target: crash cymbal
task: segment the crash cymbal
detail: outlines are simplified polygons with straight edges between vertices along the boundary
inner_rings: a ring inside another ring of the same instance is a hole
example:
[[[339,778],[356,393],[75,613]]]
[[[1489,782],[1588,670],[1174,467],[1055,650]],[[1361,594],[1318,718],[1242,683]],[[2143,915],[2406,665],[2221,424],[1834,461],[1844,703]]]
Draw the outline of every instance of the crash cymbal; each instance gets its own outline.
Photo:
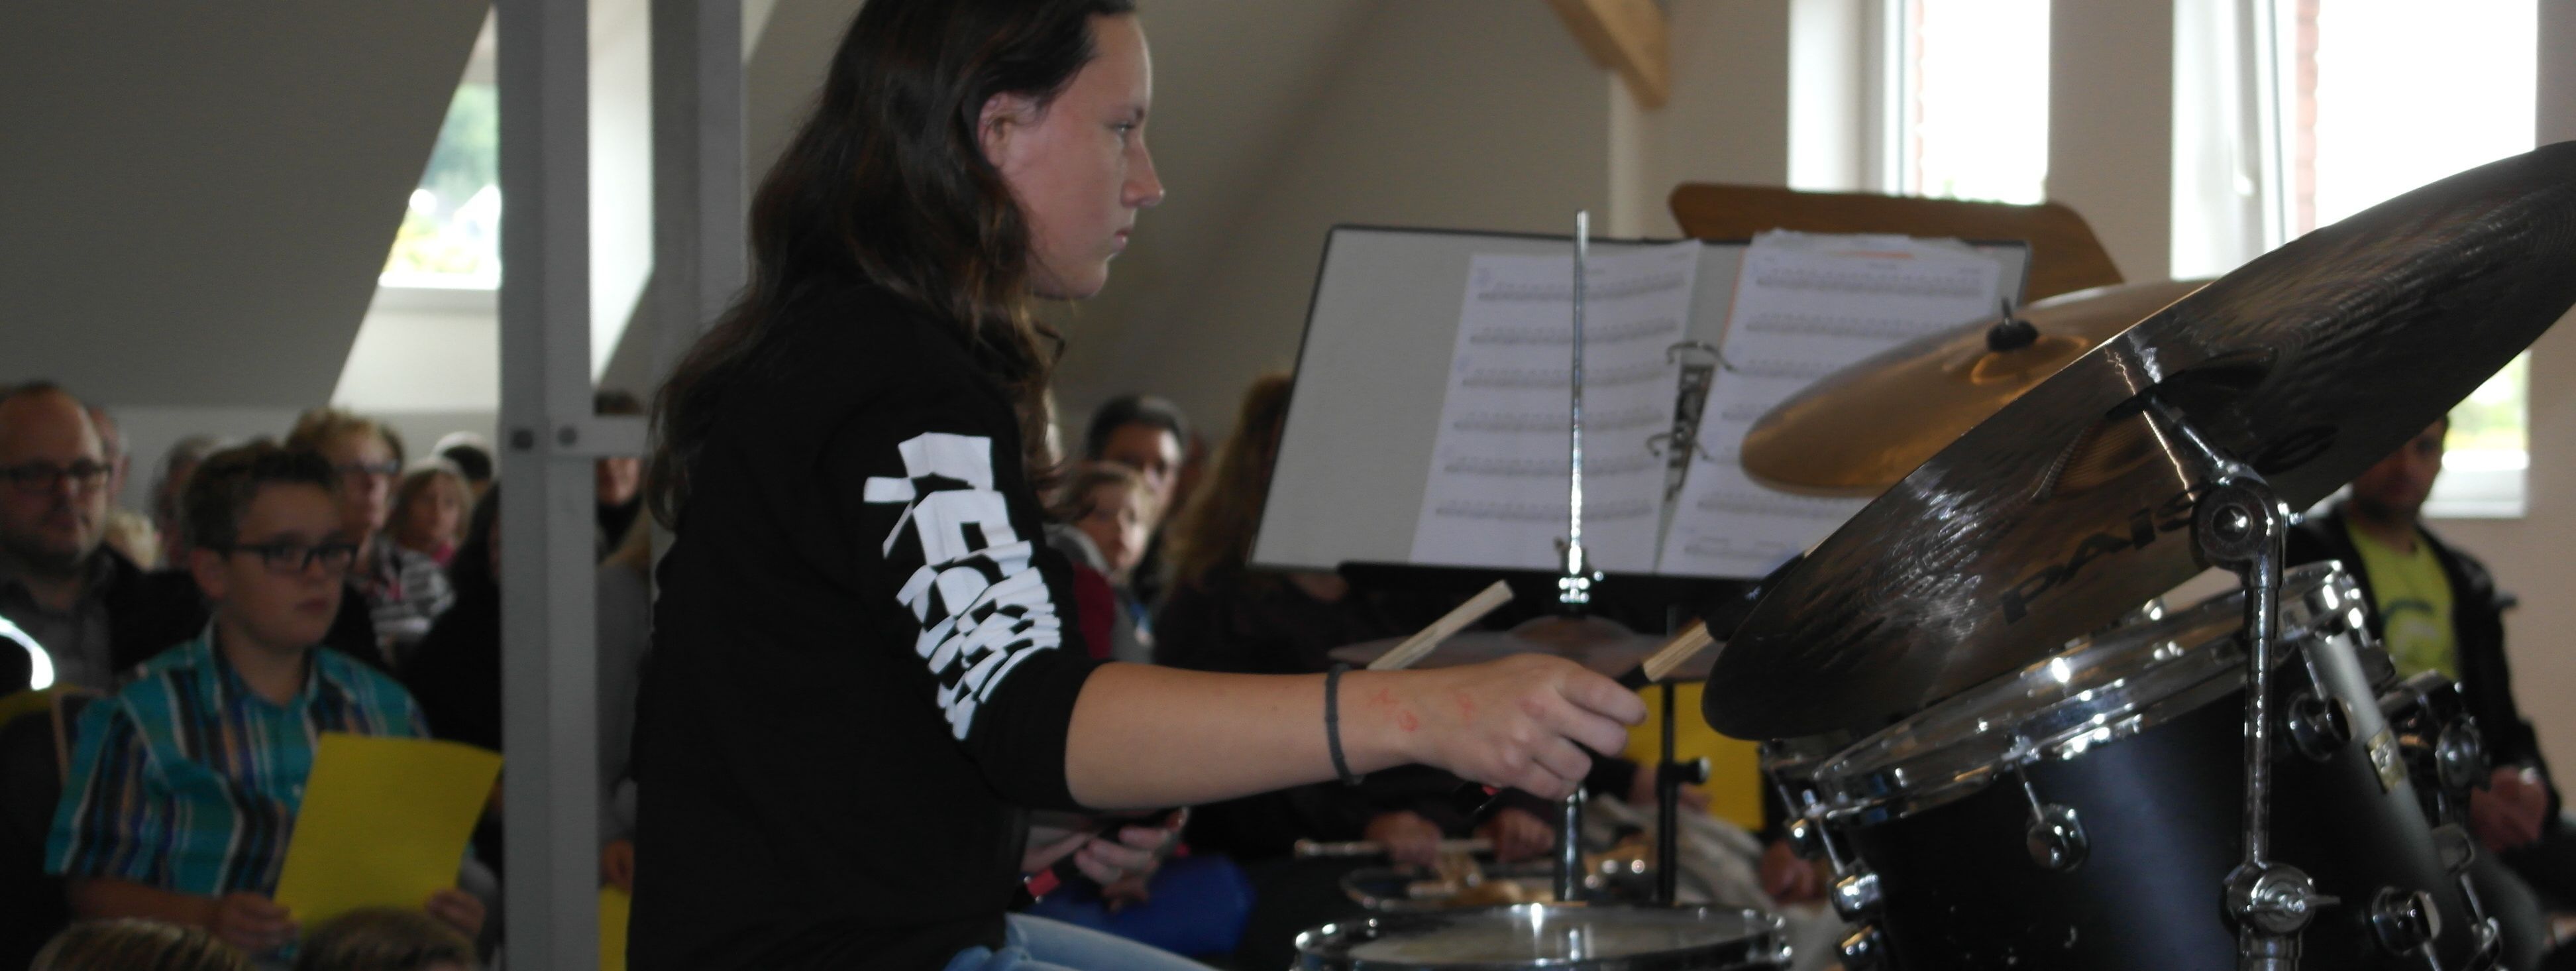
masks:
[[[2470,170],[2417,189],[2266,254],[2087,352],[1950,444],[1861,511],[1778,581],[1718,654],[1703,706],[1713,728],[1746,739],[1877,728],[1937,700],[2037,659],[2201,571],[2189,523],[2208,466],[2138,405],[2147,394],[2173,408],[2218,451],[2254,467],[2292,510],[2314,504],[2444,414],[2576,303],[2576,143],[2561,143]]]
[[[2194,280],[2113,285],[2065,294],[2032,304],[2015,316],[2028,327],[2006,324],[2001,317],[1990,317],[1950,331],[1929,335],[1869,357],[1820,380],[1767,412],[1747,433],[1741,445],[1741,467],[1755,480],[1787,492],[1864,497],[1878,495],[1952,441],[2070,361],[2209,282]]]
[[[1527,621],[1509,631],[1483,631],[1462,633],[1444,640],[1410,668],[1431,668],[1473,664],[1522,653],[1546,653],[1572,660],[1606,676],[1617,677],[1630,673],[1666,643],[1666,638],[1638,634],[1619,624],[1602,618],[1545,617]],[[1401,639],[1385,639],[1344,646],[1328,652],[1333,659],[1356,666],[1364,666],[1397,645]],[[1703,651],[1674,672],[1668,680],[1689,681],[1704,679],[1709,668],[1710,651]]]

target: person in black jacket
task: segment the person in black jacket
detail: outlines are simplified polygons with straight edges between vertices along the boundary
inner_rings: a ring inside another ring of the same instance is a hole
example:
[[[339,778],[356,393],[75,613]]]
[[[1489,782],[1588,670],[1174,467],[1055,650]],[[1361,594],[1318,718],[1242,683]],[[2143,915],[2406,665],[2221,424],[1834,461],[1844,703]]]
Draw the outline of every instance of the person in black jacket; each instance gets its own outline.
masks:
[[[2347,501],[2298,525],[2289,536],[2287,561],[2294,564],[2339,560],[2359,584],[2372,607],[2369,624],[2405,678],[2432,669],[2457,681],[2494,767],[2486,785],[2470,797],[2470,829],[2485,850],[2476,876],[2482,897],[2511,924],[2538,921],[2538,906],[2531,896],[2563,906],[2576,901],[2576,830],[2561,814],[2561,802],[2532,726],[2518,710],[2504,642],[2503,597],[2483,564],[2424,529],[2420,511],[2442,466],[2446,417],[2355,478]],[[2521,967],[2511,954],[2546,939],[2546,928],[2508,927],[2508,945],[2520,936],[2523,948],[2508,947],[2508,964]]]
[[[1562,797],[1590,770],[1584,749],[1617,750],[1645,706],[1615,682],[1562,659],[1523,656],[1447,670],[1280,676],[1217,674],[1092,659],[1073,623],[1071,563],[1043,542],[1050,373],[1061,339],[1034,314],[1034,301],[1095,295],[1142,211],[1164,197],[1144,140],[1153,84],[1143,30],[1128,0],[869,0],[837,50],[814,109],[754,196],[749,286],[673,371],[656,404],[647,506],[676,536],[663,561],[635,733],[638,835],[629,964],[638,970],[754,968],[1179,968],[1181,958],[1009,911],[1027,876],[1065,859],[1104,884],[1146,865],[1171,834],[1102,814],[1151,812],[1421,762],[1488,784]]]

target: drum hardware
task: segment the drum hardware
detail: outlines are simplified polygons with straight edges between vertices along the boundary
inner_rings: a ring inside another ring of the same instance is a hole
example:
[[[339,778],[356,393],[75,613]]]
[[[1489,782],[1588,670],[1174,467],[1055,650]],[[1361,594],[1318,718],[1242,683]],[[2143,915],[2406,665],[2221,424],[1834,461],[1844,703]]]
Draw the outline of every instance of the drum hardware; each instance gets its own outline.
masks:
[[[2406,892],[2388,886],[2377,893],[2368,910],[2368,921],[2376,942],[2390,955],[2422,954],[2429,966],[2439,967],[2438,958],[2429,952],[2430,946],[2441,930],[2438,908],[2431,894],[2421,890]]]
[[[2285,710],[2289,739],[2300,754],[2315,762],[2327,762],[2352,740],[2352,712],[2341,699],[2320,696],[2312,690],[2297,694]]]
[[[2141,402],[2189,451],[2206,463],[2208,489],[2198,500],[2191,520],[2196,549],[2205,562],[2237,573],[2244,596],[2243,642],[2246,648],[2245,735],[2242,863],[2225,879],[2228,911],[2238,923],[2239,968],[2243,971],[2295,971],[2299,954],[2299,936],[2319,909],[2337,901],[2319,891],[2306,872],[2270,859],[2270,813],[2273,781],[2272,664],[2277,646],[2282,564],[2289,511],[2260,473],[2213,448],[2171,403],[2152,391]]]
[[[2057,872],[2074,872],[2085,862],[2090,853],[2090,841],[2074,808],[2060,804],[2042,802],[2024,770],[2015,769],[2015,774],[2030,809],[2030,819],[2025,831],[2025,847],[2033,863],[2045,869]]]
[[[2464,875],[2475,859],[2478,849],[2475,840],[2463,825],[2456,823],[2445,823],[2434,828],[2433,833],[2438,856],[2446,870],[2454,874]]]
[[[1301,933],[1296,940],[1301,971],[1497,971],[1508,968],[1546,968],[1558,971],[1746,971],[1785,968],[1789,960],[1785,921],[1771,914],[1706,906],[1674,908],[1550,904],[1523,904],[1473,910],[1379,915],[1353,921],[1331,923]]]
[[[1886,936],[1883,929],[1873,924],[1861,926],[1841,941],[1838,950],[1848,971],[1866,971],[1880,966],[1887,952]]]
[[[1875,915],[1882,899],[1878,875],[1863,869],[1842,877],[1835,882],[1829,894],[1834,909],[1845,921],[1857,923],[1864,921]]]

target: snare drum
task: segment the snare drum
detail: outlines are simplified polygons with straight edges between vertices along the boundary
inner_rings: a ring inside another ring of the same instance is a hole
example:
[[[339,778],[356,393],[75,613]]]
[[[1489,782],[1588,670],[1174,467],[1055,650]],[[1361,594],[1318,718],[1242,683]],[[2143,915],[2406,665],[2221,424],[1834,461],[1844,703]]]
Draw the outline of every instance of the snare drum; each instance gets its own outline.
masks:
[[[1760,912],[1707,907],[1670,908],[1547,904],[1527,904],[1509,907],[1382,916],[1325,925],[1298,935],[1299,968],[1305,971],[1515,971],[1540,968],[1573,971],[1775,971],[1789,964],[1783,920]]]
[[[1810,809],[1841,872],[1830,896],[1846,918],[1865,925],[1846,945],[1847,965],[1904,969],[2001,968],[2133,971],[2236,967],[2236,941],[2221,886],[2242,855],[2243,703],[2242,593],[2231,593],[2148,624],[2101,633],[2033,666],[1974,688],[1876,733],[1814,768]],[[2304,869],[2337,904],[2320,911],[2301,936],[2303,968],[2472,968],[2492,965],[2497,934],[2441,851],[2360,658],[2374,652],[2356,585],[2331,563],[2293,569],[2284,577],[2274,707],[2285,720],[2273,762],[2272,859]]]

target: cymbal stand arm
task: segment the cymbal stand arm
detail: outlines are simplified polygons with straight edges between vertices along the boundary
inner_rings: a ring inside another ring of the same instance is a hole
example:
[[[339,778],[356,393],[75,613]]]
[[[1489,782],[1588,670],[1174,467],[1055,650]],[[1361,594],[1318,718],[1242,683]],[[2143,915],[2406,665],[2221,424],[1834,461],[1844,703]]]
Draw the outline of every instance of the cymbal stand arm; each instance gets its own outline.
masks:
[[[2243,859],[2224,881],[2226,910],[2237,926],[2240,971],[2293,971],[2299,964],[2300,936],[2317,909],[2338,902],[2317,890],[2313,881],[2298,868],[2270,859],[2269,831],[2275,727],[2272,709],[2273,663],[2278,644],[2279,599],[2289,511],[2258,471],[2217,451],[2170,405],[2150,393],[2145,403],[2207,465],[2206,486],[2196,503],[2193,535],[2202,560],[2236,573],[2243,591],[2246,656]]]

